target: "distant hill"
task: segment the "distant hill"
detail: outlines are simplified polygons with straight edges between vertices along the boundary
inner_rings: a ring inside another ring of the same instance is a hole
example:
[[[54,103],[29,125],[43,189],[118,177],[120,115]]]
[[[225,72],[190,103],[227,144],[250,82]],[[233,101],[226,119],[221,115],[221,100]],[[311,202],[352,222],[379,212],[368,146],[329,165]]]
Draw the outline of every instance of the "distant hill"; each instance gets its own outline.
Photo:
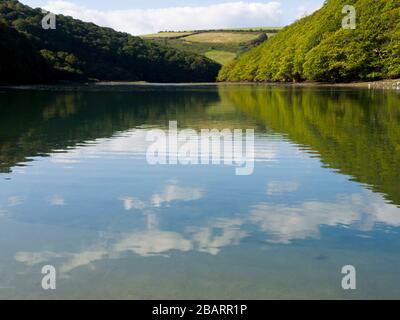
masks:
[[[219,76],[219,81],[303,81],[308,80],[326,82],[347,82],[357,80],[370,80],[400,77],[400,0],[327,0],[322,8],[312,15],[302,19],[285,28],[270,40],[255,48],[245,53],[236,60],[222,69]],[[343,16],[342,11],[344,5],[353,5],[356,10],[356,29],[343,29],[342,24]]]
[[[36,82],[46,80],[76,80],[87,79],[132,81],[167,82],[200,82],[215,81],[220,65],[200,55],[181,51],[107,28],[100,27],[91,23],[87,23],[65,16],[57,15],[57,30],[43,30],[41,21],[44,16],[40,9],[33,9],[14,0],[0,0],[0,18],[3,22],[0,32],[1,39],[6,39],[9,46],[2,41],[1,45],[8,48],[5,56],[3,50],[0,54],[6,58],[0,60],[1,83],[13,83]],[[21,61],[30,61],[24,66],[25,73],[20,73]],[[33,76],[33,74],[48,74],[48,68],[53,72],[47,76]],[[37,65],[34,61],[41,61]],[[32,55],[31,60],[27,58]]]
[[[213,30],[200,30],[176,32],[177,31],[166,31],[155,34],[147,35],[143,36],[144,39],[150,40],[157,44],[165,45],[176,49],[203,55],[223,65],[227,64],[232,61],[238,56],[244,52],[262,43],[278,32],[280,28],[272,28],[266,27],[264,28],[223,29]]]

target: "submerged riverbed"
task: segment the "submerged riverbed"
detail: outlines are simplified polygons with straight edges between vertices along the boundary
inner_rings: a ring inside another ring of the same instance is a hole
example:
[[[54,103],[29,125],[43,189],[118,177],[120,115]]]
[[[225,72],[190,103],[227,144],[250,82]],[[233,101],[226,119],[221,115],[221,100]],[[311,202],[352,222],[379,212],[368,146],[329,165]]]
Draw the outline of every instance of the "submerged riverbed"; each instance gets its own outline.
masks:
[[[1,89],[0,97],[0,299],[23,298],[200,299],[315,299],[400,298],[400,94],[394,91],[377,91],[352,88],[259,86],[222,84],[203,86],[123,86],[67,87],[19,90]],[[192,129],[199,133],[202,129],[254,129],[255,164],[253,175],[237,176],[232,165],[149,165],[145,155],[150,144],[145,138],[151,130],[168,128],[170,121],[177,121],[178,129]],[[54,265],[57,271],[57,290],[43,291],[41,270],[44,265]],[[353,265],[357,271],[357,290],[343,291],[341,270],[344,265]]]

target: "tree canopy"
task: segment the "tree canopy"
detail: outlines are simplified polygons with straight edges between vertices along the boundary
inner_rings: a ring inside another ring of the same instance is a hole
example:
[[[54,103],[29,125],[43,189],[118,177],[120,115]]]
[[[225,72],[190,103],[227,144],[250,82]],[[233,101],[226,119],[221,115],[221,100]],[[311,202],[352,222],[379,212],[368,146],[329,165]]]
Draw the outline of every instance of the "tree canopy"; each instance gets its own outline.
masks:
[[[52,70],[45,60],[35,49],[27,38],[26,36],[9,27],[4,23],[0,21],[0,84],[13,84],[18,83],[22,84],[38,82],[46,82],[52,77]]]
[[[344,82],[359,80],[373,80],[389,78],[396,78],[400,76],[400,1],[396,0],[328,0],[321,9],[310,16],[304,18],[285,28],[270,40],[245,53],[233,62],[222,69],[219,75],[219,81],[297,81]],[[342,12],[344,5],[353,5],[356,10],[356,29],[343,29],[342,20],[345,16]]]
[[[100,27],[92,23],[87,23],[62,15],[57,15],[56,30],[46,30],[42,28],[42,20],[44,15],[40,9],[33,9],[15,0],[1,0],[0,5],[0,18],[6,26],[2,25],[0,32],[0,37],[13,45],[8,50],[10,54],[4,54],[0,62],[2,83],[34,82],[43,80],[42,78],[61,80],[73,80],[86,79],[167,82],[186,82],[215,81],[220,65],[200,55],[184,52],[135,37],[125,33],[115,31],[109,28]],[[24,74],[20,75],[18,67],[21,56],[25,56],[24,61],[28,61],[29,54],[36,61],[45,61],[45,64],[23,63],[25,71],[29,74],[38,73],[47,74],[49,66],[53,73],[47,77],[39,77],[25,78]],[[1,45],[6,46],[4,41]]]

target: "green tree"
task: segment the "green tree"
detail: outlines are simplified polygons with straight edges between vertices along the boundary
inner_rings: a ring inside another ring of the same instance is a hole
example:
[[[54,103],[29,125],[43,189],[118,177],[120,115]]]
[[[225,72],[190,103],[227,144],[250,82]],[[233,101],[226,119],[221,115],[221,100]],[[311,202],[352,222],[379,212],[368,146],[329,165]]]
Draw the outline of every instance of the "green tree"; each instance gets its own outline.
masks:
[[[343,82],[357,80],[379,79],[400,77],[400,1],[396,0],[328,0],[321,9],[309,16],[300,20],[285,28],[266,42],[240,56],[236,61],[222,68],[218,77],[220,81],[301,81],[305,80],[331,82]],[[342,28],[342,9],[344,5],[355,5],[357,17],[355,30]]]

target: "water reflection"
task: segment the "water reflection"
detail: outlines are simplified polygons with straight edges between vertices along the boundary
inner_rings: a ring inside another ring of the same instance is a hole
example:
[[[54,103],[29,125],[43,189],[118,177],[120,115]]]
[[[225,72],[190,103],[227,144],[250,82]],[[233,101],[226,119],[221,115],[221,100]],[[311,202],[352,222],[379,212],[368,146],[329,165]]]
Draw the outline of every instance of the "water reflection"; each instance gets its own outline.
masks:
[[[328,291],[334,297],[341,297],[340,290],[333,289],[321,279],[336,279],[337,264],[355,262],[372,267],[364,273],[373,280],[379,275],[382,286],[372,293],[365,288],[358,297],[400,296],[398,275],[400,238],[400,146],[400,96],[381,92],[275,88],[252,86],[222,86],[203,88],[148,89],[63,92],[11,92],[0,95],[0,169],[0,246],[1,276],[17,288],[13,294],[0,290],[0,297],[20,297],[27,293],[40,297],[34,286],[34,272],[44,264],[56,265],[65,286],[69,283],[82,284],[89,278],[102,282],[101,275],[119,269],[103,284],[120,293],[122,286],[117,274],[123,275],[135,282],[123,292],[132,293],[133,287],[144,286],[149,297],[156,297],[159,289],[152,281],[174,280],[167,287],[178,292],[180,280],[192,279],[187,297],[211,298],[222,288],[228,288],[220,298],[239,298],[250,287],[255,299],[269,297],[266,290],[284,298],[297,287],[295,298],[319,297]],[[147,149],[146,134],[153,128],[167,128],[169,120],[177,120],[180,128],[211,128],[256,128],[255,173],[247,177],[237,177],[229,166],[149,166],[144,158]],[[380,258],[392,261],[391,266],[375,264]],[[130,261],[141,268],[135,271],[125,265]],[[16,273],[25,275],[24,281],[12,280]],[[311,282],[306,290],[297,286],[306,280]],[[274,278],[283,281],[269,288]],[[290,282],[283,282],[288,274],[294,275]],[[180,279],[176,275],[176,269],[183,271]],[[29,108],[23,103],[28,100],[33,103]],[[210,287],[202,292],[205,283]]]
[[[161,194],[154,194],[151,198],[151,204],[156,207],[160,207],[164,204],[168,205],[170,203],[174,201],[191,201],[201,199],[203,196],[203,191],[198,188],[182,187],[178,185],[176,181],[171,181],[165,188],[164,192]]]
[[[326,166],[337,169],[342,173],[352,176],[355,180],[369,185],[376,191],[385,193],[388,199],[400,205],[400,96],[395,92],[382,92],[359,90],[312,89],[308,88],[302,90],[277,88],[273,90],[260,87],[244,86],[232,91],[229,87],[220,87],[220,94],[222,99],[226,99],[259,123],[275,131],[286,135],[294,142],[316,152]]]
[[[272,181],[268,183],[268,184],[266,192],[268,196],[281,195],[282,195],[286,193],[291,193],[295,192],[299,189],[300,185],[297,181]]]
[[[372,231],[377,224],[382,223],[387,226],[400,227],[400,210],[395,206],[385,203],[380,196],[375,195],[368,191],[360,194],[339,195],[335,202],[325,202],[309,201],[289,206],[282,204],[277,204],[261,203],[254,205],[250,215],[251,222],[258,224],[263,231],[268,234],[268,241],[279,243],[289,243],[294,240],[305,239],[312,237],[320,238],[320,226],[337,226],[339,225],[350,226],[361,231]]]
[[[400,227],[400,210],[395,206],[385,203],[381,197],[368,191],[360,194],[340,195],[335,202],[325,202],[309,201],[288,206],[283,204],[259,203],[251,206],[251,210],[248,214],[231,219],[223,218],[213,218],[203,227],[186,225],[183,233],[168,231],[159,229],[158,214],[147,208],[143,201],[131,201],[133,198],[124,199],[124,210],[138,210],[144,214],[146,218],[145,229],[126,233],[121,236],[115,236],[110,243],[101,239],[96,239],[104,245],[95,245],[90,248],[78,253],[36,252],[18,252],[15,256],[15,260],[31,265],[51,262],[58,258],[69,258],[61,265],[60,272],[68,272],[79,267],[87,265],[95,261],[108,258],[116,258],[120,254],[128,251],[143,256],[161,255],[167,257],[170,252],[175,250],[184,251],[194,250],[212,255],[217,255],[225,247],[239,244],[241,240],[251,235],[251,230],[258,229],[265,234],[265,242],[287,244],[294,240],[313,238],[320,238],[320,226],[347,226],[363,232],[372,231],[379,223],[391,227]],[[184,197],[180,201],[189,201],[197,199]]]

